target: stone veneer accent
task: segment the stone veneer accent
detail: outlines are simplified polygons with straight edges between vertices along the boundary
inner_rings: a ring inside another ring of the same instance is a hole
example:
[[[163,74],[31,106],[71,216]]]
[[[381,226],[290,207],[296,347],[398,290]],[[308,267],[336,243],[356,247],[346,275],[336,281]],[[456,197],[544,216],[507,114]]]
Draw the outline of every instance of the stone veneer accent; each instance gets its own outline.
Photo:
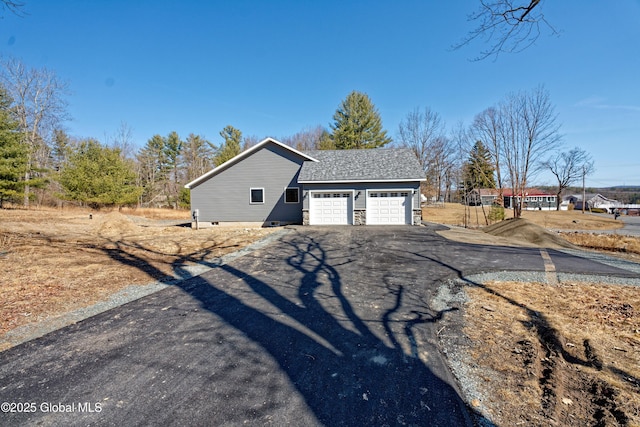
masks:
[[[421,225],[422,217],[422,213],[421,209],[413,209],[413,225]]]
[[[362,209],[354,209],[354,225],[366,225],[366,210]],[[421,209],[414,209],[412,217],[413,217],[413,225],[421,225],[422,217],[422,213]],[[309,225],[310,219],[309,211],[303,208],[302,215],[303,219],[302,220],[302,225]]]
[[[354,209],[354,225],[366,225],[366,210],[362,209]]]

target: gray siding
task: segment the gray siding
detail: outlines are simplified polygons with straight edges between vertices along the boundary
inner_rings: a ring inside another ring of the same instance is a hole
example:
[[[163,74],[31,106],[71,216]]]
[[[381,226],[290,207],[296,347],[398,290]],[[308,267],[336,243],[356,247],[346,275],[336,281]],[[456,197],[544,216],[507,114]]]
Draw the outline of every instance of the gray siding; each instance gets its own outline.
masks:
[[[420,209],[420,193],[419,195],[420,182],[417,181],[413,182],[374,182],[352,183],[320,184],[303,184],[303,209],[309,210],[309,202],[308,191],[330,191],[355,190],[354,209],[366,209],[366,190],[407,189],[415,189],[417,190],[413,197],[413,203],[414,209]]]
[[[237,163],[213,176],[191,189],[191,210],[199,209],[199,220],[203,222],[262,222],[279,221],[289,223],[302,223],[302,186],[296,182],[303,158],[274,144],[266,144],[264,147]],[[284,192],[287,187],[300,187],[300,204],[284,204]],[[250,204],[250,188],[264,188],[264,204]]]

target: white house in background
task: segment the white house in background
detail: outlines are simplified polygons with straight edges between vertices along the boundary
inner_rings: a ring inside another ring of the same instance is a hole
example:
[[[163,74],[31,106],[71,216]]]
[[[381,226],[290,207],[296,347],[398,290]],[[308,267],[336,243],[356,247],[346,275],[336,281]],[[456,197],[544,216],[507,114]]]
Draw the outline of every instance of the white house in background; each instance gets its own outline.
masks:
[[[604,209],[611,214],[616,209],[623,208],[625,205],[616,200],[608,198],[598,193],[587,193],[585,196],[586,202],[585,209],[589,209],[593,208]],[[582,194],[576,194],[563,197],[563,201],[561,204],[561,210],[568,210],[570,204],[572,204],[576,210],[582,210]]]

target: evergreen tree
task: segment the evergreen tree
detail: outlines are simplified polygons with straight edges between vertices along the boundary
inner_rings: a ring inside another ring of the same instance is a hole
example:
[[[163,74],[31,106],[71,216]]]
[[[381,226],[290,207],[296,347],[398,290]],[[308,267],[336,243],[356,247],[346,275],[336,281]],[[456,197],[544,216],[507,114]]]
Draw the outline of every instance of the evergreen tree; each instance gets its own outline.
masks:
[[[331,138],[336,149],[351,149],[374,148],[381,147],[392,141],[387,135],[385,130],[383,130],[381,117],[367,94],[353,91],[342,102],[333,117],[334,123],[330,126],[333,132]]]
[[[224,142],[220,149],[218,154],[215,158],[215,165],[218,166],[231,159],[241,153],[241,149],[242,135],[241,131],[228,124],[220,133],[220,135],[224,140]]]
[[[52,160],[52,165],[55,170],[60,171],[67,162],[73,150],[73,143],[71,139],[64,130],[58,129],[54,131],[53,145],[51,154]]]
[[[63,198],[80,202],[93,207],[112,206],[120,206],[136,203],[142,190],[135,184],[136,176],[130,164],[121,157],[120,150],[106,147],[95,140],[90,139],[81,142],[77,148],[70,157],[67,166],[61,171],[59,180],[64,191]]]
[[[22,135],[18,130],[18,126],[16,122],[11,119],[9,108],[11,102],[5,90],[0,85],[0,209],[5,201],[17,201],[22,197],[26,183],[23,179],[27,170],[28,164],[28,157],[27,148],[21,141]]]
[[[327,131],[323,129],[323,131],[320,137],[320,139],[318,143],[318,149],[321,150],[332,150],[336,149],[336,147],[332,138],[331,134]]]
[[[495,188],[496,186],[494,175],[494,166],[491,160],[491,154],[481,141],[477,141],[474,145],[469,154],[469,158],[464,168],[464,183],[467,190],[483,188]]]
[[[178,136],[177,132],[173,131],[164,139],[164,151],[167,162],[167,166],[171,172],[170,184],[167,187],[168,193],[167,195],[170,203],[176,208],[178,207],[178,202],[180,190],[179,181],[180,183],[179,171],[181,158],[180,155],[183,147],[183,143]]]
[[[180,166],[180,154],[183,146],[183,142],[180,139],[177,133],[173,130],[167,137],[164,141],[164,152],[165,158],[167,162],[167,166],[172,172],[175,183],[179,180],[178,175],[178,170]]]
[[[151,202],[163,194],[163,190],[168,179],[169,171],[169,167],[165,149],[165,141],[163,137],[159,135],[154,135],[139,152],[137,156],[138,180],[139,185],[143,188],[142,200],[145,202]]]

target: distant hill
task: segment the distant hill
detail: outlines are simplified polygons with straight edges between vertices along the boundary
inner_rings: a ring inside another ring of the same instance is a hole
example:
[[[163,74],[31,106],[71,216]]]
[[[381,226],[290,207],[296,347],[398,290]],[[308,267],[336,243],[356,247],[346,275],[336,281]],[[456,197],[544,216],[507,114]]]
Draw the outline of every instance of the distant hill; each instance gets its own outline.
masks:
[[[620,185],[622,186],[602,187],[586,187],[586,193],[598,193],[608,198],[617,200],[622,203],[629,204],[636,204],[640,203],[640,185]],[[582,187],[569,187],[564,192],[564,194],[582,194]],[[551,186],[538,187],[543,190],[555,193],[557,187]]]
[[[609,187],[606,189],[615,190],[634,191],[640,191],[640,185],[623,185],[621,186],[617,186]]]

